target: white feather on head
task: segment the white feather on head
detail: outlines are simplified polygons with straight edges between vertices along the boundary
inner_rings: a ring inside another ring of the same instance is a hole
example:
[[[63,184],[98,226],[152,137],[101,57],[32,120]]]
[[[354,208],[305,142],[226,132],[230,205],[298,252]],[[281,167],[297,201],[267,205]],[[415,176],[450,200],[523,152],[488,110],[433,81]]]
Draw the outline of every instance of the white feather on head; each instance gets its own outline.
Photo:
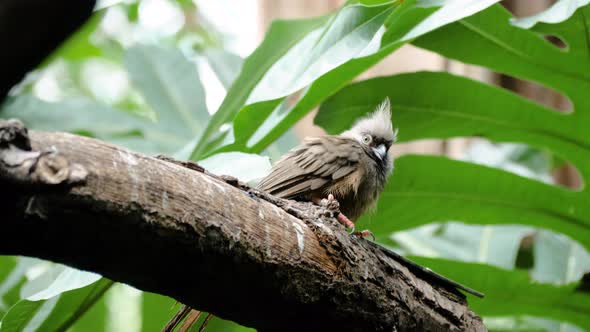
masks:
[[[364,134],[370,134],[376,137],[379,137],[390,141],[395,142],[397,138],[397,127],[394,131],[392,124],[391,117],[391,110],[390,101],[387,96],[376,108],[375,110],[364,117],[357,120],[351,128],[340,135],[358,139]]]

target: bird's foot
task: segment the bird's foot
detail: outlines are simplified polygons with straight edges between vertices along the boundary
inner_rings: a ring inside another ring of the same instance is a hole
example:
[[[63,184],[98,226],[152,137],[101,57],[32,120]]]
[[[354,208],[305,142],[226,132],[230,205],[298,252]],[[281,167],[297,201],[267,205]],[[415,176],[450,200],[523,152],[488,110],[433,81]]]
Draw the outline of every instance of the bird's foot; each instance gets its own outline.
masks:
[[[312,198],[312,202],[315,204],[325,208],[330,211],[335,211],[339,212],[340,207],[339,203],[334,197],[331,193],[327,198],[322,198],[316,197]]]
[[[312,201],[316,204],[327,208],[332,211],[337,210],[338,214],[336,215],[336,219],[343,225],[347,228],[354,230],[355,224],[345,215],[339,211],[339,202],[335,198],[333,194],[329,194],[327,198],[319,199],[321,198],[313,198]]]
[[[370,236],[374,242],[376,239],[373,233],[370,231],[368,230],[356,231],[355,232],[354,227],[350,234],[353,236],[360,238],[365,238]]]
[[[339,213],[336,218],[337,220],[347,228],[354,230],[355,226],[353,222],[345,215],[343,213]]]
[[[346,227],[346,228],[351,229],[350,234],[355,237],[362,238],[371,237],[373,241],[375,241],[375,237],[373,233],[369,230],[355,231],[355,224],[345,215],[339,211],[339,203],[332,194],[329,194],[327,198],[319,199],[321,198],[313,198],[312,201],[316,204],[324,207],[332,211],[338,211],[338,214],[336,216],[337,221]]]

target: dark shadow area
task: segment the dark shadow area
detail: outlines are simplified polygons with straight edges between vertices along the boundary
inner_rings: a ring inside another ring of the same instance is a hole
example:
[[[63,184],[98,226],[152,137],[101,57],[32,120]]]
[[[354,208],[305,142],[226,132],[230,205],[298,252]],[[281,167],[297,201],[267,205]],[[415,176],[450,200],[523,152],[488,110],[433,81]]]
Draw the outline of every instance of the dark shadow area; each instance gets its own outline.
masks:
[[[1,0],[0,5],[0,50],[0,74],[0,101],[2,101],[13,86],[22,80],[25,75],[42,61],[71,34],[89,18],[95,6],[96,0],[56,0],[52,1],[42,0]]]

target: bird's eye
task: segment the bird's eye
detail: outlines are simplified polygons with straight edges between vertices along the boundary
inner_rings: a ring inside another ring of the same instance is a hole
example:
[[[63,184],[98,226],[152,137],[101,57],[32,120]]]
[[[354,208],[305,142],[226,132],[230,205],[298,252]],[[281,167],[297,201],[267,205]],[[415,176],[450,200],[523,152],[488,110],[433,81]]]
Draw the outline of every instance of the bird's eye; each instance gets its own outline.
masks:
[[[364,144],[368,144],[371,143],[372,139],[371,135],[366,134],[362,136],[362,141]]]

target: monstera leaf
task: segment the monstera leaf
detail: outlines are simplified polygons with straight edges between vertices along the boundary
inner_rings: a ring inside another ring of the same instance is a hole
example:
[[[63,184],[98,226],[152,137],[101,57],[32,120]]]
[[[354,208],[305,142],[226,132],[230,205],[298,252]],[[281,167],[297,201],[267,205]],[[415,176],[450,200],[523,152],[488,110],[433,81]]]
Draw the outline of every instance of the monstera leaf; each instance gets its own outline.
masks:
[[[322,105],[315,122],[333,134],[350,125],[355,118],[370,110],[386,96],[390,96],[395,125],[400,127],[400,141],[430,138],[481,136],[495,141],[520,142],[547,149],[577,166],[584,179],[590,179],[590,141],[586,133],[590,123],[590,105],[585,96],[590,89],[590,59],[586,53],[588,45],[570,44],[567,52],[548,42],[537,32],[510,25],[510,14],[499,5],[486,10],[430,33],[417,40],[414,44],[465,62],[481,65],[515,76],[536,81],[562,92],[571,99],[575,110],[570,114],[560,113],[529,101],[505,90],[448,74],[424,72],[378,78],[349,86]],[[399,159],[395,173],[383,196],[371,227],[381,235],[435,221],[458,220],[474,223],[528,224],[564,233],[590,248],[590,210],[587,203],[590,196],[587,188],[575,191],[542,183],[497,170],[441,157],[407,156]],[[574,31],[566,27],[583,23],[589,6],[582,7],[567,20],[556,25],[554,31]],[[440,41],[443,36],[454,36],[456,43],[444,43]],[[549,26],[542,26],[543,34],[550,32]]]
[[[482,291],[486,294],[485,298],[480,299],[467,295],[470,307],[476,312],[487,317],[510,316],[541,316],[546,318],[568,322],[585,330],[590,329],[590,318],[587,314],[590,309],[590,294],[577,290],[579,283],[570,283],[560,286],[532,282],[524,271],[510,271],[482,264],[464,263],[439,259],[432,259],[420,257],[413,257],[412,259],[441,273],[455,279],[460,280]]]
[[[590,140],[587,134],[590,123],[590,103],[586,97],[590,88],[590,6],[587,1],[559,1],[550,9],[533,17],[516,19],[503,7],[496,5],[417,38],[413,44],[463,62],[473,64],[549,87],[565,95],[573,104],[573,112],[560,112],[530,101],[509,91],[445,73],[421,72],[376,78],[347,86],[322,104],[315,122],[331,133],[337,133],[350,126],[355,119],[370,111],[388,95],[391,100],[394,125],[400,129],[399,136],[401,142],[432,138],[483,137],[495,142],[516,142],[546,150],[576,166],[584,181],[590,181]],[[432,223],[453,220],[474,224],[526,225],[554,230],[573,239],[586,249],[590,249],[590,194],[587,186],[575,191],[488,167],[442,157],[409,155],[398,158],[394,174],[381,197],[376,213],[360,220],[386,243],[393,244],[390,239],[392,233]],[[470,304],[477,312],[488,317],[508,316],[514,317],[533,316],[568,322],[587,330],[590,323],[585,314],[589,296],[578,291],[570,278],[558,279],[555,271],[567,265],[569,272],[581,264],[582,272],[576,270],[577,278],[588,268],[587,254],[564,252],[548,247],[550,240],[541,231],[534,249],[533,276],[538,280],[571,283],[567,286],[535,285],[521,272],[505,271],[482,265],[466,265],[440,260],[418,260],[434,269],[491,295],[482,300],[473,299]],[[557,322],[544,325],[543,330],[563,330],[566,325]],[[417,239],[400,237],[397,232],[393,239],[406,246]],[[436,244],[435,256],[448,248],[449,242]],[[558,37],[567,47],[563,48],[549,42],[548,37]],[[557,264],[577,258],[576,264]],[[461,259],[475,259],[456,255],[449,255]],[[536,318],[527,322],[541,322]]]
[[[236,150],[252,152],[259,152],[279,137],[300,118],[355,77],[412,39],[486,8],[499,1],[491,0],[474,0],[469,2],[416,0],[394,1],[351,1],[331,16],[301,21],[280,21],[273,24],[261,46],[246,60],[242,71],[227,95],[220,109],[214,116],[193,154],[193,158],[199,158],[214,151],[227,151]],[[221,125],[233,121],[233,138],[216,145],[210,143]],[[303,97],[293,105],[283,103],[285,96],[304,90]]]

